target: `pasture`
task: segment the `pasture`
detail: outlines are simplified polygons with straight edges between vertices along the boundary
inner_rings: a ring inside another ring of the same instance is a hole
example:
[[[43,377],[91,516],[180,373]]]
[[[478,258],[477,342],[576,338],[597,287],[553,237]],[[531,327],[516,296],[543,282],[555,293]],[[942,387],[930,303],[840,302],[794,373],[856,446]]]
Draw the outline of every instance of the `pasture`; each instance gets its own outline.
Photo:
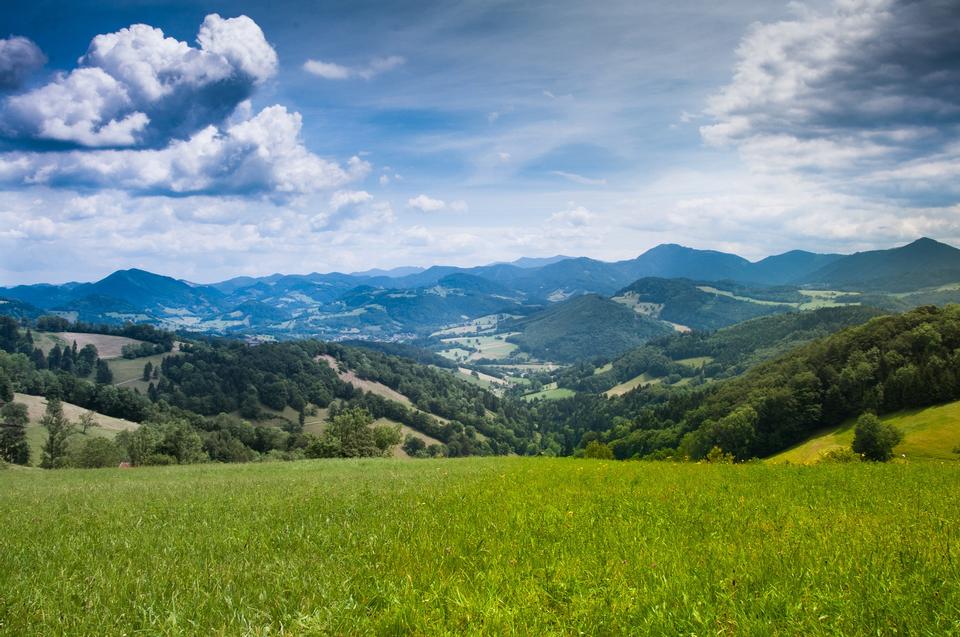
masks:
[[[911,460],[960,460],[960,401],[944,405],[900,412],[883,416],[881,420],[895,425],[904,435],[902,442],[894,450],[896,455]],[[767,462],[815,463],[825,453],[833,449],[849,448],[853,440],[855,422],[849,421],[838,427],[823,431],[800,444],[769,458]]]
[[[122,347],[126,345],[140,345],[143,341],[120,336],[100,334],[72,332],[63,332],[53,333],[35,332],[34,337],[36,345],[47,352],[57,344],[64,346],[71,346],[75,341],[81,350],[85,345],[91,344],[95,346],[100,357],[106,359],[119,358],[122,354]]]
[[[53,471],[0,471],[0,633],[14,635],[85,634],[209,635],[510,634],[817,635],[956,634],[960,627],[960,507],[960,463],[869,464],[816,466],[709,465],[524,458],[478,458],[458,460],[366,460]]]

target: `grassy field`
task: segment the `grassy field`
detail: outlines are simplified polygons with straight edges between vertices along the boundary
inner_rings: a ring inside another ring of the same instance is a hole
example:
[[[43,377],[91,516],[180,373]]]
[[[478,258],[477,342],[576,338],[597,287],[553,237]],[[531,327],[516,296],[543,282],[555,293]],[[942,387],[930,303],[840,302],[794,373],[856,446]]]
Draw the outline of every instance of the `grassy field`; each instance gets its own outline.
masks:
[[[619,384],[610,389],[605,393],[608,397],[613,396],[619,396],[624,394],[643,385],[656,384],[662,382],[661,378],[654,377],[646,373],[644,373],[629,380]]]
[[[911,410],[885,416],[881,420],[894,424],[904,433],[904,439],[895,449],[896,454],[912,460],[957,460],[960,456],[954,450],[960,448],[960,401],[944,405],[917,410]],[[790,449],[769,458],[768,462],[814,463],[818,461],[824,452],[838,448],[849,448],[853,440],[855,423],[850,421],[837,428],[825,431]]]
[[[506,358],[518,348],[515,344],[507,342],[505,339],[514,333],[506,333],[492,336],[474,336],[455,338],[445,338],[441,340],[447,348],[439,353],[453,360],[464,360],[473,361],[483,359],[497,360]],[[462,347],[469,347],[474,349],[466,359],[456,358],[466,351]]]
[[[39,465],[41,459],[42,447],[48,436],[47,430],[38,423],[44,414],[47,402],[45,398],[18,393],[14,397],[15,402],[27,405],[30,422],[26,429],[27,440],[30,447],[30,459],[32,465]],[[136,429],[139,425],[137,423],[96,413],[94,417],[98,426],[88,430],[87,435],[114,438],[119,431]],[[64,414],[69,420],[76,422],[81,414],[88,410],[64,401],[62,405]],[[78,431],[75,436],[85,435]]]
[[[529,401],[540,399],[547,400],[553,400],[571,397],[575,395],[574,391],[567,388],[559,388],[556,383],[550,383],[543,386],[543,388],[539,391],[524,395],[522,399]]]
[[[159,368],[164,358],[173,354],[166,353],[145,357],[141,357],[133,359],[117,358],[109,360],[108,365],[114,375],[114,384],[132,389],[136,388],[142,393],[146,393],[150,381],[144,382],[142,376],[144,367],[149,361],[155,368]]]
[[[565,459],[488,458],[432,461],[366,460],[148,468],[128,470],[0,471],[0,633],[12,635],[321,635],[325,634],[654,635],[950,635],[960,631],[960,507],[960,464],[790,466],[621,463]]]

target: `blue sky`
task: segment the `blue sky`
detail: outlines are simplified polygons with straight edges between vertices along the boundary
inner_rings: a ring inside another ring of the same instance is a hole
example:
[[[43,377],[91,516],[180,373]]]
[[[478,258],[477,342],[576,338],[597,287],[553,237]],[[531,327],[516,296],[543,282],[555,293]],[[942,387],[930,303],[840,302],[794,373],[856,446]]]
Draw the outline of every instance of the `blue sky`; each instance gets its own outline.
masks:
[[[467,265],[560,253],[608,259],[630,258],[660,242],[729,250],[754,258],[798,247],[824,252],[892,246],[925,235],[960,244],[960,25],[960,9],[951,0],[845,0],[809,2],[397,2],[278,2],[5,2],[0,9],[0,167],[0,284],[95,279],[121,267],[137,267],[205,283],[242,274],[323,271],[444,263]]]

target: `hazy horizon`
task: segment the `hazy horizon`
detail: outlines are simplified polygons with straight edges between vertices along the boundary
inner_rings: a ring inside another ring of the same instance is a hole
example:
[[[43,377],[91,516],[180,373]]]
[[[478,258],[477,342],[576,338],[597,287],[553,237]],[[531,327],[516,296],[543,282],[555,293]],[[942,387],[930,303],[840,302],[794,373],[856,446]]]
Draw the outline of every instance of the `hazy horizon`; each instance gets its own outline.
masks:
[[[189,281],[212,282],[239,276],[457,265],[465,267],[561,254],[611,261],[633,258],[661,242],[731,252],[752,260],[794,249],[843,253],[900,246],[923,236],[960,245],[960,5],[946,0],[858,0],[655,4],[615,1],[597,4],[441,2],[310,4],[301,1],[176,3],[14,2],[0,8],[5,31],[0,36],[0,286],[96,280],[118,269],[139,268]]]

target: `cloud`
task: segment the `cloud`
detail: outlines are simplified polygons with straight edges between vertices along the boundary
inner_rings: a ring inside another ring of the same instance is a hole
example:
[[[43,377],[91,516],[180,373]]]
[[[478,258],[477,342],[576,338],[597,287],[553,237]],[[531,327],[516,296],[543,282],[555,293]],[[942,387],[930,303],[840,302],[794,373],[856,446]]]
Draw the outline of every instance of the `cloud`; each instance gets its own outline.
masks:
[[[356,205],[373,200],[373,196],[369,193],[365,191],[337,191],[330,197],[330,207],[333,211],[337,211],[343,208]]]
[[[36,44],[26,37],[18,36],[12,36],[6,39],[0,39],[0,90],[11,90],[20,88],[30,75],[42,67],[47,61],[46,57]]]
[[[112,33],[95,36],[74,70],[56,75],[48,84],[24,93],[7,97],[0,108],[0,134],[23,143],[43,143],[79,147],[161,147],[173,139],[185,139],[211,125],[221,124],[258,86],[276,74],[277,57],[258,25],[246,16],[225,19],[214,13],[204,19],[197,36],[198,48],[164,35],[160,29],[139,23]]]
[[[70,187],[115,188],[143,194],[181,195],[210,193],[243,195],[258,194],[291,195],[335,188],[366,176],[371,168],[368,163],[354,156],[344,167],[314,155],[304,146],[300,135],[302,124],[300,113],[290,113],[284,106],[276,105],[266,108],[250,119],[233,124],[223,129],[210,125],[184,141],[176,140],[163,149],[74,151],[38,153],[13,152],[0,155],[0,183]]]
[[[548,220],[549,224],[561,224],[573,227],[582,227],[591,223],[596,215],[583,206],[576,206],[571,202],[569,208],[552,214]]]
[[[468,211],[469,207],[465,201],[461,200],[457,200],[448,202],[430,197],[424,194],[408,199],[407,206],[424,212],[436,212],[444,210],[461,213]]]
[[[592,186],[601,186],[607,184],[607,180],[603,178],[591,178],[575,173],[560,171],[551,171],[551,173],[575,183]]]
[[[960,19],[960,6],[955,2],[935,0],[837,0],[829,14],[806,9],[793,19],[755,26],[740,43],[733,81],[710,99],[705,113],[714,121],[699,130],[707,144],[736,147],[752,169],[768,172],[796,172],[834,181],[838,188],[867,190],[877,187],[879,173],[895,179],[899,194],[908,196],[917,185],[929,188],[931,178],[946,186],[953,176],[926,163],[960,162]],[[910,165],[910,170],[890,174],[892,167]]]
[[[382,73],[389,71],[405,64],[406,60],[402,56],[374,57],[366,66],[358,67],[350,67],[335,63],[312,59],[308,59],[303,66],[304,71],[321,78],[331,80],[343,80],[357,77],[368,80]]]

